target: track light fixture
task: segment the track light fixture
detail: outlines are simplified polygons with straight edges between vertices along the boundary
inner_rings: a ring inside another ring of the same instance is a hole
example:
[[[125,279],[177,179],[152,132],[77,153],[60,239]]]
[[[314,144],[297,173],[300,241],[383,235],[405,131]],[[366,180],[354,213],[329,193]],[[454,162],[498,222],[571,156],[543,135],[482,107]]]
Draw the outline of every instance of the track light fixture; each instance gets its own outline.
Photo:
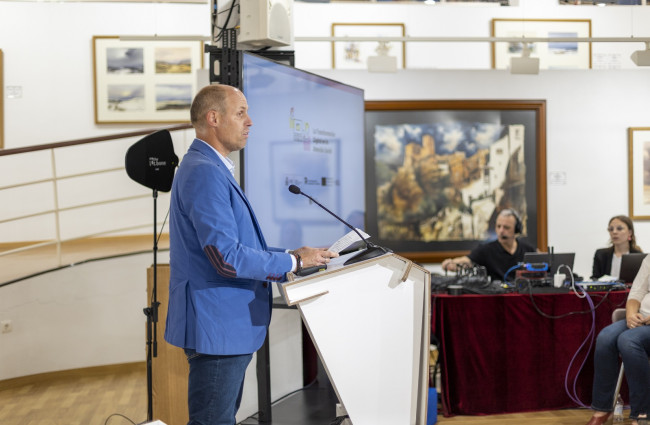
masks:
[[[510,74],[539,74],[539,58],[530,57],[531,50],[530,49],[529,43],[523,42],[522,57],[512,57],[510,60]]]
[[[367,64],[369,72],[397,72],[397,57],[389,55],[391,47],[389,42],[380,41],[375,51],[377,52],[378,56],[369,56],[367,60]]]
[[[646,41],[646,50],[640,50],[633,52],[631,56],[631,60],[638,66],[650,66],[650,42]]]

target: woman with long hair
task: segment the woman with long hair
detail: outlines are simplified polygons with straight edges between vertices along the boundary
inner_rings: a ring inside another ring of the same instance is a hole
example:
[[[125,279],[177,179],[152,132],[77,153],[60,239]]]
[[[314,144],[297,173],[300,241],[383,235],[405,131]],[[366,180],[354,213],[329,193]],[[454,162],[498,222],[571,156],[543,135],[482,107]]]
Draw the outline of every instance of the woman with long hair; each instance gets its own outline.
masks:
[[[637,245],[635,235],[633,222],[628,216],[622,215],[611,217],[607,229],[609,233],[611,246],[597,250],[594,256],[591,279],[595,280],[607,275],[617,279],[620,273],[620,268],[622,255],[630,253],[642,253],[641,248]]]

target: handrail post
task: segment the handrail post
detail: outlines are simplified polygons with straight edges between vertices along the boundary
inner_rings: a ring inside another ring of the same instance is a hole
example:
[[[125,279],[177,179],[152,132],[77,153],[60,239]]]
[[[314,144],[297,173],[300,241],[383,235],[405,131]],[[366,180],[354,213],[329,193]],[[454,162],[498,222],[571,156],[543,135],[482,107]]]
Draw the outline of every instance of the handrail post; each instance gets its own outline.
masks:
[[[55,225],[56,250],[57,264],[62,266],[61,234],[60,229],[60,217],[58,197],[58,185],[57,187],[58,180],[56,168],[55,149],[50,149],[51,154],[52,176],[54,205]]]

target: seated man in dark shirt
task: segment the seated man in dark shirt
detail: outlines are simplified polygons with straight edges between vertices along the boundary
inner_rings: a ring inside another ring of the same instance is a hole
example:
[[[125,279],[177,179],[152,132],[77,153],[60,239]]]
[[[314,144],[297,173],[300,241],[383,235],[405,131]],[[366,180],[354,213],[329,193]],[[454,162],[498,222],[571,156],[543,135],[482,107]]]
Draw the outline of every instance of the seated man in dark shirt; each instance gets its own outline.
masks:
[[[443,270],[456,271],[459,265],[471,266],[476,265],[485,267],[488,274],[492,280],[498,280],[503,281],[505,273],[511,268],[522,262],[525,252],[536,252],[535,248],[524,241],[517,238],[516,235],[522,233],[522,226],[521,221],[513,209],[504,209],[498,215],[496,219],[496,229],[497,239],[491,242],[479,245],[471,251],[469,255],[443,260],[442,265]]]

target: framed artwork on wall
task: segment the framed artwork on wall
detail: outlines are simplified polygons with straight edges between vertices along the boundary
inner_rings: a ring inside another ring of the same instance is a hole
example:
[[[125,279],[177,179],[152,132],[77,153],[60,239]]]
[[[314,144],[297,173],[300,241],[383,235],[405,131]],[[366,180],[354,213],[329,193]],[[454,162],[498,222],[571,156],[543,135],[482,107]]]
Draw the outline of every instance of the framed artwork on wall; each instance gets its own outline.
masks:
[[[332,69],[367,69],[367,57],[385,54],[397,58],[397,69],[405,69],[406,59],[406,43],[390,41],[386,42],[374,41],[343,41],[339,42],[332,42]],[[401,23],[332,23],[331,33],[332,37],[367,37],[371,38],[386,37],[405,37],[405,25]]]
[[[492,20],[491,37],[566,38],[586,38],[591,37],[591,19],[502,19],[496,18]],[[559,41],[557,42],[536,42],[528,43],[531,51],[531,57],[538,57],[540,61],[540,69],[588,69],[592,67],[591,42]],[[523,42],[492,42],[492,68],[499,69],[505,69],[509,67],[511,57],[520,57],[523,49]]]
[[[546,180],[546,100],[441,100],[437,101],[366,101],[366,231],[377,244],[388,247],[408,258],[420,262],[440,262],[445,258],[465,255],[478,244],[495,238],[494,227],[497,213],[504,208],[513,208],[519,212],[523,226],[523,236],[532,244],[546,251],[547,243]]]
[[[178,123],[189,122],[189,110],[192,99],[197,90],[197,70],[203,68],[203,41],[146,40],[128,41],[122,40],[117,36],[94,36],[93,41],[95,115],[95,123]]]
[[[628,161],[629,215],[632,220],[650,220],[650,127],[637,127],[628,129]]]

